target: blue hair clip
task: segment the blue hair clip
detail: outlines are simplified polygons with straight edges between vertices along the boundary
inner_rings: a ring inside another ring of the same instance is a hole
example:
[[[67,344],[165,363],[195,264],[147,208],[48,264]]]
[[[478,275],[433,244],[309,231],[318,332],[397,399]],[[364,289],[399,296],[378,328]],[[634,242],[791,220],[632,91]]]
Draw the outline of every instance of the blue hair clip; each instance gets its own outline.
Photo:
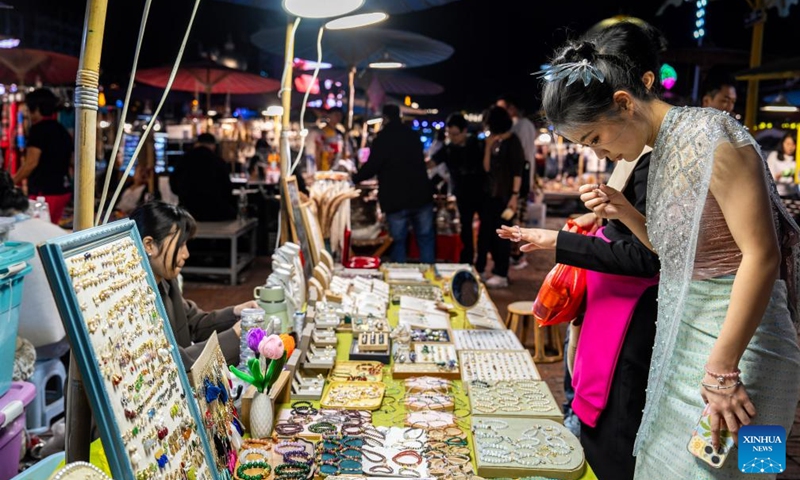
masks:
[[[595,79],[601,83],[605,80],[604,74],[586,58],[578,62],[570,62],[548,67],[532,74],[549,82],[553,82],[567,78],[566,87],[581,79],[585,88]]]

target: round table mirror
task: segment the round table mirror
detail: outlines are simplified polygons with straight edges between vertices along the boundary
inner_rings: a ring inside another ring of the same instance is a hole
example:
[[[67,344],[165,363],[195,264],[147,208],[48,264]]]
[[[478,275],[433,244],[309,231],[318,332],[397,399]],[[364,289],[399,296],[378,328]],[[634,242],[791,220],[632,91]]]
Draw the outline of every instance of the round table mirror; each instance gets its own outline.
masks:
[[[473,272],[469,270],[459,270],[452,275],[450,283],[450,291],[453,299],[457,306],[463,309],[470,309],[477,305],[480,298],[481,290],[481,285]]]

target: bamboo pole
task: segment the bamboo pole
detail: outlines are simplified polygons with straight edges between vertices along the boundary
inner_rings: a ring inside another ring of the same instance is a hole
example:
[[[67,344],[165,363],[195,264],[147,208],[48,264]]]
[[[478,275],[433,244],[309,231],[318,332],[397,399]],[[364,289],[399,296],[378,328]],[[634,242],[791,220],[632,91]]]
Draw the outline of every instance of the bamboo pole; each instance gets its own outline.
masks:
[[[347,130],[348,134],[352,130],[353,126],[354,109],[355,93],[355,77],[357,70],[355,66],[351,66],[348,73],[348,83],[349,89],[347,126]]]
[[[759,80],[751,77],[748,81],[745,118],[744,124],[747,128],[752,130],[756,122],[756,116],[758,105],[758,100]],[[761,65],[765,17],[765,12],[760,20],[753,25],[750,61],[750,68],[754,68]],[[756,12],[764,10],[764,0],[754,0],[753,10]]]
[[[76,231],[92,227],[94,218],[95,165],[96,159],[96,133],[98,101],[99,70],[108,0],[87,0],[87,4],[82,43],[82,49],[76,81],[75,98],[76,117],[75,140],[75,151],[77,155],[75,163],[74,213],[73,229]],[[91,411],[75,356],[71,355],[69,374],[66,413],[66,462],[89,461],[89,446],[91,438]]]
[[[283,109],[279,139],[280,165],[280,176],[282,182],[289,176],[289,169],[291,162],[291,154],[288,140],[290,123],[292,90],[294,45],[294,19],[290,19],[287,24],[285,51],[285,69],[281,94],[282,105]],[[282,244],[290,238],[289,233],[288,198],[287,200],[281,188],[281,231],[280,242]]]

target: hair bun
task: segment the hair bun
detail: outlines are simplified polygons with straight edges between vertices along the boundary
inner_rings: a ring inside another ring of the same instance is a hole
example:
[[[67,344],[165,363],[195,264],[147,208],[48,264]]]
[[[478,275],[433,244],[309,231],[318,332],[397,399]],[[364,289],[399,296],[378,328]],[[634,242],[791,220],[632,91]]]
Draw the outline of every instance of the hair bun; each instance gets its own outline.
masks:
[[[564,59],[569,62],[578,62],[583,60],[587,60],[591,62],[596,59],[597,51],[593,43],[586,41],[582,41],[574,44],[564,52]]]

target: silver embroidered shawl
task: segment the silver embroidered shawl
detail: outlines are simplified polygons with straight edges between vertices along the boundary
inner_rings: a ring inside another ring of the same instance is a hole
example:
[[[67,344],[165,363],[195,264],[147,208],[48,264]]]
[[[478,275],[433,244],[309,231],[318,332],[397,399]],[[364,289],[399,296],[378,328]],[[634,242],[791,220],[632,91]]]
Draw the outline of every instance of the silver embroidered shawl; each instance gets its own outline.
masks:
[[[665,117],[654,145],[648,180],[647,201],[647,227],[648,235],[661,260],[657,330],[648,381],[646,406],[634,447],[635,455],[647,440],[653,422],[657,416],[657,411],[667,377],[666,367],[670,361],[693,270],[701,217],[709,189],[715,151],[720,144],[728,143],[737,148],[752,145],[760,155],[760,147],[746,130],[728,115],[711,109],[689,108],[671,108]],[[782,278],[787,280],[790,297],[790,308],[797,323],[797,305],[798,268],[800,231],[784,208],[762,155],[765,178],[769,185],[775,223],[782,249]]]

